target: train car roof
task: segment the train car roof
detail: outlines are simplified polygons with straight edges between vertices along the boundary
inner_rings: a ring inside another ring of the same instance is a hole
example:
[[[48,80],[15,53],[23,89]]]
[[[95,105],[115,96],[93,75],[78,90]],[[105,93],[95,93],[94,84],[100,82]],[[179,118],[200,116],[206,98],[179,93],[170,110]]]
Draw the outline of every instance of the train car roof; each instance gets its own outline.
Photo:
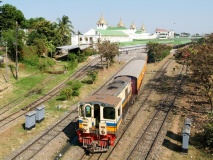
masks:
[[[80,102],[83,103],[101,103],[105,104],[105,106],[115,107],[123,100],[120,98],[108,95],[103,95],[105,96],[101,95],[93,95],[91,96],[90,96],[86,98],[82,101]]]
[[[131,76],[137,78],[139,77],[141,72],[143,68],[146,63],[146,60],[136,59],[131,60],[120,72],[118,72],[115,76],[115,78],[122,76]]]
[[[131,80],[129,78],[129,82],[126,78],[126,80],[124,79],[117,79],[115,80],[102,88],[95,94],[100,95],[105,95],[118,96],[128,83],[130,83]]]
[[[142,60],[145,60],[146,62],[148,57],[147,53],[141,53],[141,54],[137,56],[134,58],[132,59],[135,60],[140,60],[138,59]]]

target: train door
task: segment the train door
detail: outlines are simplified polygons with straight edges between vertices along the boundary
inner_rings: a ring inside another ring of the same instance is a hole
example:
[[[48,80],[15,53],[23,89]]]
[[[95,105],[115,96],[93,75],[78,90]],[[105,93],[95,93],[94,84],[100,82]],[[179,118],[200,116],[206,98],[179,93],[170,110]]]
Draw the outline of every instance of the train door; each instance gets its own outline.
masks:
[[[92,127],[91,123],[92,125],[92,106],[90,104],[86,104],[84,107],[85,111],[85,116],[84,114],[85,117],[88,121],[88,127]]]
[[[100,118],[100,105],[98,104],[94,104],[94,124],[95,128],[99,128]]]
[[[133,77],[131,77],[131,82],[132,94],[137,94],[137,80],[136,82],[137,79]]]

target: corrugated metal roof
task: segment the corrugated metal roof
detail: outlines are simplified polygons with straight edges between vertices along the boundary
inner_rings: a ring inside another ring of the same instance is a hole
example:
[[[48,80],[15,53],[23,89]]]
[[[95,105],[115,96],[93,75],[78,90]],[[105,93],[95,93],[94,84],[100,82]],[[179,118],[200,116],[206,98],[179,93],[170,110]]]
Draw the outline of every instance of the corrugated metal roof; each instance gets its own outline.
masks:
[[[66,46],[56,47],[57,49],[70,50],[74,49],[79,48],[82,50],[89,47],[89,45],[80,45],[82,46],[76,45],[70,45]]]
[[[133,59],[135,60],[130,61],[120,72],[116,74],[115,78],[121,76],[130,76],[138,78],[143,68],[146,63],[147,62],[141,59],[136,59],[138,60]]]
[[[114,96],[106,95],[105,96],[99,95],[92,95],[94,96],[90,96],[83,100],[82,103],[93,103],[98,102],[103,103],[107,106],[116,107],[122,100],[123,99]]]

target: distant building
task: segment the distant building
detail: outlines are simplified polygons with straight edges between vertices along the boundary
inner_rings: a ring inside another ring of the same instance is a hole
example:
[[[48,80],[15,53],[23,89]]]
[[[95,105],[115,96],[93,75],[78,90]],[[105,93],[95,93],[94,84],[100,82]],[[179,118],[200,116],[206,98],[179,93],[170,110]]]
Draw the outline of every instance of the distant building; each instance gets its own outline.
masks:
[[[153,34],[147,33],[144,24],[143,24],[139,30],[137,28],[133,21],[132,24],[129,28],[126,28],[121,18],[117,25],[118,26],[108,26],[108,24],[105,20],[102,14],[99,20],[98,20],[96,29],[91,29],[89,30],[85,33],[81,35],[79,34],[72,35],[71,41],[72,45],[92,45],[98,42],[98,41],[102,41],[107,40],[111,42],[130,42],[134,40],[153,39],[160,37],[159,38],[163,37],[161,34],[157,33],[157,32]],[[174,31],[167,31],[166,33],[167,35],[163,38],[174,38]]]
[[[161,29],[157,28],[155,32],[156,35],[157,33],[157,37],[160,39],[170,39],[174,38],[174,31],[172,30]]]

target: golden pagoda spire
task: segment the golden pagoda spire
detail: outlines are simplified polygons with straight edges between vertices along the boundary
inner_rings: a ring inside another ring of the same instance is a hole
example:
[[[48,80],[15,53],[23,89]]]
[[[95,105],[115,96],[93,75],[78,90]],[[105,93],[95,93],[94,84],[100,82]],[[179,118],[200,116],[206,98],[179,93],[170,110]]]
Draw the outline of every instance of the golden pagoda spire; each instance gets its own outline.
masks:
[[[117,26],[118,27],[125,27],[124,22],[123,24],[121,17],[120,20]]]
[[[143,24],[140,30],[144,32],[146,31],[146,29],[144,25],[145,24]]]
[[[101,16],[98,22],[97,21],[97,25],[103,24],[101,25],[107,25],[107,23],[104,18],[101,12]]]
[[[136,29],[136,27],[133,21],[132,24],[130,27],[130,29],[134,29],[132,30]]]

